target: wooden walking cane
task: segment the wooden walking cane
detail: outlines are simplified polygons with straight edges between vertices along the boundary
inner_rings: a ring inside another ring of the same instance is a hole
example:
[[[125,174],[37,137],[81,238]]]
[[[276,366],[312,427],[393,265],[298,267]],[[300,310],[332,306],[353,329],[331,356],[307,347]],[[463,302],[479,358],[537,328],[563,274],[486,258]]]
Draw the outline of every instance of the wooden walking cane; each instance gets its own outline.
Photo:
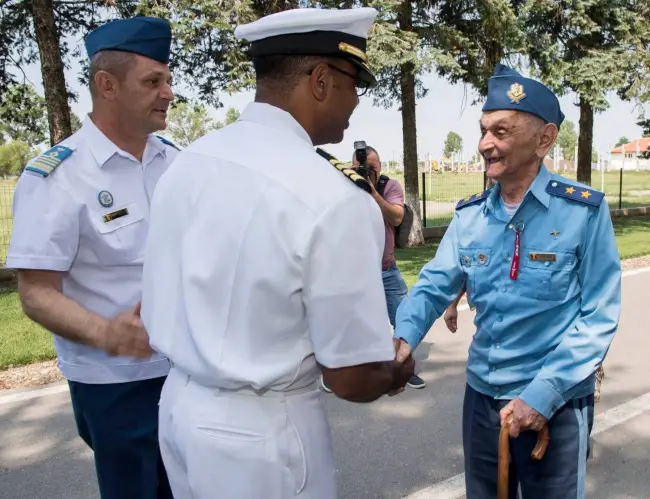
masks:
[[[501,428],[499,437],[498,458],[498,499],[508,499],[510,454],[509,449],[509,429],[513,419],[512,413],[506,420]],[[531,454],[532,459],[540,461],[543,458],[548,446],[549,436],[548,427],[546,423],[538,433],[537,442]]]

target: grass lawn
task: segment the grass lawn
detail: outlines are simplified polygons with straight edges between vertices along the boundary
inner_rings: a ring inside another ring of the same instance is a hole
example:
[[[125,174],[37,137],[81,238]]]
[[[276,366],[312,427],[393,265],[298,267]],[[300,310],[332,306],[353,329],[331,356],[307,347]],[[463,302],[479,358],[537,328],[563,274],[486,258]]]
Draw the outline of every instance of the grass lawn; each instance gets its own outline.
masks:
[[[20,365],[53,359],[55,354],[51,335],[39,326],[34,323],[23,314],[17,292],[12,289],[0,289],[0,369],[13,365]]]
[[[12,289],[0,289],[0,369],[13,365],[21,365],[55,358],[51,336],[39,326],[30,321],[22,312],[17,292]],[[650,216],[645,217],[627,217],[615,219],[615,230],[621,258],[629,258],[650,253]],[[420,269],[435,256],[437,244],[429,243],[422,247],[411,249],[396,250],[397,260],[409,288],[415,283]]]

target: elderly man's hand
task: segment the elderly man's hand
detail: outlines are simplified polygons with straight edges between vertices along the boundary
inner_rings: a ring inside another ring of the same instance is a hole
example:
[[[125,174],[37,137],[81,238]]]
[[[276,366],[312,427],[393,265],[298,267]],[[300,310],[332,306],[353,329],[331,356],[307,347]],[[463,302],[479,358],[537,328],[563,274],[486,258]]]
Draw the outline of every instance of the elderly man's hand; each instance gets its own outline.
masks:
[[[506,420],[512,413],[513,419],[509,429],[510,437],[517,438],[521,432],[527,430],[540,431],[547,422],[545,418],[538,412],[519,398],[513,400],[500,411],[501,425],[503,425]]]
[[[406,383],[410,377],[414,374],[415,365],[415,361],[410,354],[410,346],[403,340],[395,338],[393,339],[396,356],[395,362],[397,366],[401,365],[401,376],[403,383],[400,383],[400,388],[388,392],[388,396],[394,396],[404,391]],[[406,344],[406,347],[402,346]]]

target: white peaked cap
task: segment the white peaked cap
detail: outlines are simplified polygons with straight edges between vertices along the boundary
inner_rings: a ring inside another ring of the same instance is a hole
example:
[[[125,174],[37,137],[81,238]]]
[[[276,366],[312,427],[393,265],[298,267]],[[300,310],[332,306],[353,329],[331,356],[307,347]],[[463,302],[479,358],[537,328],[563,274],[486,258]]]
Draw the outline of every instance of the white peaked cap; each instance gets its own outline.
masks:
[[[344,58],[359,68],[359,80],[369,85],[376,85],[376,80],[369,67],[366,52],[368,34],[379,12],[375,8],[336,9],[300,8],[272,14],[251,23],[239,26],[235,30],[235,35],[239,38],[251,42],[251,52],[254,57],[275,55],[318,56],[316,55]]]
[[[301,8],[289,10],[269,15],[251,23],[238,26],[235,30],[235,35],[239,38],[252,42],[268,38],[282,35],[313,32],[318,31],[336,31],[365,39],[378,13],[376,9],[368,7],[351,9],[333,9]]]

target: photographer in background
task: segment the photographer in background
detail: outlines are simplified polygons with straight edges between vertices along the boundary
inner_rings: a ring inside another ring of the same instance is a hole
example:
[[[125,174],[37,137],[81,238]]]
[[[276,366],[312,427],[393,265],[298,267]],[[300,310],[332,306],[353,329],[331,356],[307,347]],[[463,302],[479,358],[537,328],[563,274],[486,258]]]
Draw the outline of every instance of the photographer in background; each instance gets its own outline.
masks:
[[[404,194],[401,186],[398,181],[383,176],[380,183],[381,171],[381,164],[378,151],[362,142],[356,142],[352,168],[369,181],[372,188],[371,194],[381,209],[385,227],[385,243],[382,261],[382,271],[383,283],[390,322],[393,327],[395,326],[395,318],[397,309],[402,300],[407,297],[408,289],[395,260],[395,235],[396,229],[402,222],[404,218]],[[426,386],[425,382],[418,376],[414,374],[407,383],[411,388],[420,389]],[[323,390],[329,390],[321,380]]]

